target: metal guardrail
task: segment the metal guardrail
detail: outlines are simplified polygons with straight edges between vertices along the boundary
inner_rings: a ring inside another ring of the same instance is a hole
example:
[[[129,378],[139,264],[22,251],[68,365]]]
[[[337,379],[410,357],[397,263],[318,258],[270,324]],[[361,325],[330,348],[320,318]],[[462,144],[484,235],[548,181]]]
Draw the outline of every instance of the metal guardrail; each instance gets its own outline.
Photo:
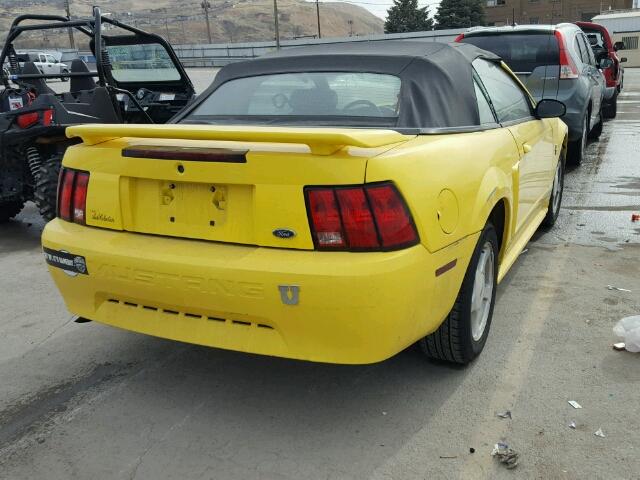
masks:
[[[226,43],[218,44],[194,44],[172,45],[181,62],[187,67],[200,67],[223,66],[229,63],[255,58],[276,50],[275,40],[265,42]],[[348,42],[374,42],[392,40],[430,41],[443,42],[452,42],[458,34],[466,29],[450,29],[396,34],[381,34],[360,36],[316,39],[318,38],[303,38],[292,40],[281,40],[281,49],[310,45],[343,43]],[[46,49],[48,53],[60,51],[70,52],[73,50],[67,49],[56,50]],[[79,52],[79,55],[92,56],[91,52]]]
[[[200,67],[223,66],[229,63],[255,58],[276,50],[276,41],[265,42],[232,43],[224,44],[199,44],[173,45],[176,53],[186,67]],[[329,44],[351,42],[371,42],[391,40],[403,40],[449,42],[454,40],[456,36],[465,29],[451,29],[449,30],[442,30],[396,34],[387,34],[321,39],[310,38],[291,40],[281,40],[281,49],[308,45]]]

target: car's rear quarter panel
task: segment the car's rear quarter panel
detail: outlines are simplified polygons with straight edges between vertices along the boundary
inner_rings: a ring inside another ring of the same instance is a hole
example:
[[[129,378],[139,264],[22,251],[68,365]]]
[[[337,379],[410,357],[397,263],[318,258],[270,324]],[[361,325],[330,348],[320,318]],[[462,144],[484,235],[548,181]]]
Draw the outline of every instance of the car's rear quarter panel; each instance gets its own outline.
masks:
[[[408,202],[418,228],[422,242],[430,252],[437,251],[469,235],[481,231],[493,207],[502,198],[512,205],[513,176],[512,167],[518,160],[518,152],[513,137],[507,129],[499,128],[471,133],[420,136],[398,148],[370,160],[367,169],[367,183],[391,178],[396,183]],[[446,188],[456,198],[455,205],[443,205],[441,193]],[[447,232],[442,226],[446,219]],[[453,222],[455,227],[449,228]]]

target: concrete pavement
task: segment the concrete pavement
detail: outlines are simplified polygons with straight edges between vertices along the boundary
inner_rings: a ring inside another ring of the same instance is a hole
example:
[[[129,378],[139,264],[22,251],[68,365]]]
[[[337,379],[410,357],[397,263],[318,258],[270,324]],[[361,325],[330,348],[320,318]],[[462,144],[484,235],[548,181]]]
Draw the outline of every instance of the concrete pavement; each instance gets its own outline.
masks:
[[[38,246],[42,224],[31,205],[12,223],[0,227],[0,373],[0,479],[366,479],[502,479],[632,479],[640,473],[640,354],[613,351],[611,327],[622,317],[640,313],[640,224],[631,222],[631,213],[640,211],[640,71],[628,69],[616,119],[606,123],[600,142],[590,144],[584,165],[567,173],[563,209],[555,230],[537,235],[500,287],[490,336],[482,356],[465,370],[426,361],[412,348],[381,364],[353,367],[313,364],[228,352],[156,339],[92,323],[73,323],[48,274]],[[502,439],[520,453],[520,466],[509,472],[489,455],[494,443]],[[513,419],[496,418],[497,411],[511,410]],[[632,293],[607,290],[606,284],[630,289]],[[584,408],[575,411],[566,401],[577,400]],[[208,83],[207,72],[196,83]],[[593,435],[601,427],[606,438]]]

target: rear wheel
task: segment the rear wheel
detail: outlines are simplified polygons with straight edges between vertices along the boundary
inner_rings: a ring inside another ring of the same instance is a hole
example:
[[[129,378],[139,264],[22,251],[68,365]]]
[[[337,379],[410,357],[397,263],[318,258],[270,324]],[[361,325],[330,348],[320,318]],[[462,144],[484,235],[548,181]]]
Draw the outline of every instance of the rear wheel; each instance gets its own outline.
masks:
[[[581,136],[577,139],[569,144],[568,149],[568,158],[572,164],[576,165],[580,165],[582,162],[587,143],[589,128],[589,118],[590,114],[588,112],[583,119],[581,130]]]
[[[493,225],[489,223],[485,227],[476,246],[455,303],[449,315],[437,331],[419,341],[419,346],[426,355],[431,358],[459,364],[467,364],[475,358],[484,348],[490,327],[496,295],[498,263],[498,240],[496,231]]]
[[[603,108],[603,113],[605,118],[615,118],[617,114],[617,102],[618,92],[616,92],[611,99],[608,104],[606,104]]]
[[[16,216],[22,209],[24,205],[24,202],[20,200],[15,200],[10,202],[0,203],[0,223],[3,223]]]
[[[562,198],[564,181],[564,171],[562,157],[558,162],[554,179],[554,181],[548,207],[547,214],[542,223],[543,227],[550,228],[555,224],[560,210]]]
[[[61,156],[55,155],[43,161],[40,167],[39,173],[36,179],[36,186],[34,192],[35,202],[39,209],[41,216],[47,221],[53,219],[56,214],[57,189],[59,173],[62,159]]]

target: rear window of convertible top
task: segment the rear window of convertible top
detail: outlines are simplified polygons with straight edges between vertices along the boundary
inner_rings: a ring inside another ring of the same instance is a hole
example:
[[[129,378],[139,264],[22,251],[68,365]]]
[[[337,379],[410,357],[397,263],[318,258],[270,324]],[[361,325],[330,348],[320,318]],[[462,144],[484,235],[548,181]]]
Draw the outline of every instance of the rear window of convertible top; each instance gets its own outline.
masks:
[[[399,116],[401,79],[389,74],[351,72],[312,72],[310,73],[284,73],[233,79],[221,85],[186,117],[183,121],[208,120],[215,121],[216,117],[221,118],[263,118],[268,119],[309,117],[318,119],[341,118],[364,119],[369,118],[395,120]]]

